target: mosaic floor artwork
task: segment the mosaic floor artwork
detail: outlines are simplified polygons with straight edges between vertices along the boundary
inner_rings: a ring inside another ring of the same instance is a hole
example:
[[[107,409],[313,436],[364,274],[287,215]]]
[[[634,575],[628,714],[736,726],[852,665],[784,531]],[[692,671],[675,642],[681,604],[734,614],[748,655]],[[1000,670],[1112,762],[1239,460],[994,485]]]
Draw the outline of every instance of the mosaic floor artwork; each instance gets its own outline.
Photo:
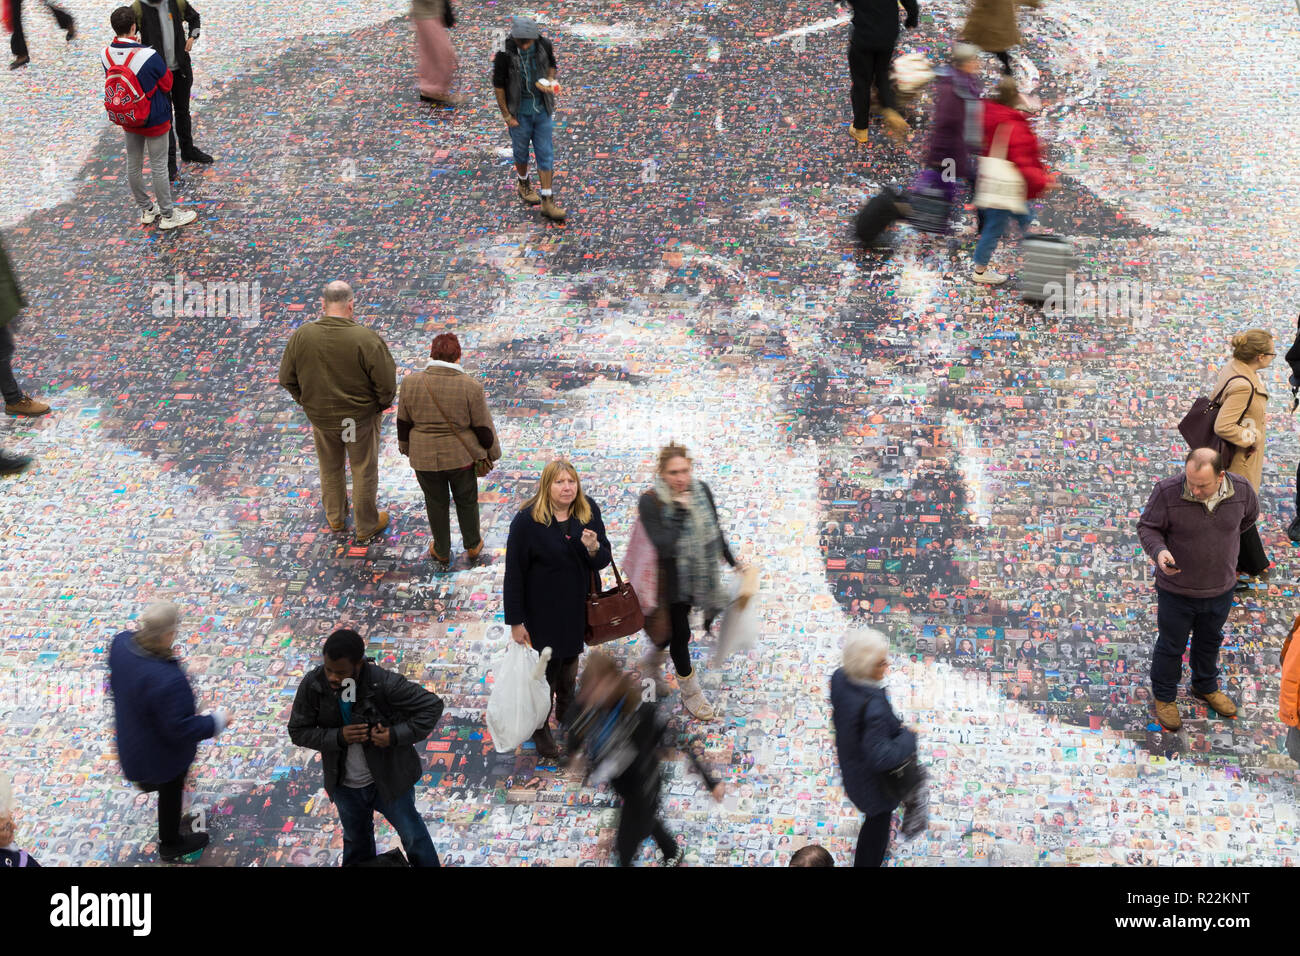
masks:
[[[1041,228],[1071,236],[1090,281],[1130,283],[1141,309],[1051,317],[968,280],[972,212],[947,239],[898,228],[891,256],[865,255],[849,235],[852,212],[882,185],[909,182],[925,135],[926,95],[912,109],[922,133],[912,148],[848,137],[847,14],[753,1],[464,5],[454,34],[466,107],[435,111],[417,100],[411,27],[402,4],[338,0],[305,24],[295,4],[258,0],[254,19],[229,0],[208,0],[196,61],[195,138],[218,162],[185,168],[178,195],[201,219],[175,235],[138,227],[126,183],[121,133],[103,122],[98,51],[108,41],[105,9],[74,1],[82,38],[67,46],[39,7],[30,12],[33,66],[0,78],[4,240],[31,302],[16,336],[18,380],[56,407],[50,417],[0,422],[0,445],[38,458],[26,475],[0,480],[0,758],[21,804],[20,838],[43,865],[152,863],[154,810],[119,774],[104,683],[107,642],[152,598],[182,605],[185,664],[204,706],[227,705],[234,728],[198,751],[192,798],[213,820],[203,865],[336,865],[343,839],[313,754],[292,746],[284,729],[295,688],[333,628],[356,626],[380,662],[428,685],[447,701],[416,798],[447,864],[605,865],[612,851],[614,799],[525,750],[498,756],[483,736],[490,667],[507,646],[500,599],[506,527],[549,458],[574,460],[621,556],[659,444],[682,440],[716,494],[729,540],[762,568],[762,636],[752,651],[717,663],[697,630],[695,652],[720,718],[702,729],[667,701],[679,739],[697,741],[730,788],[718,806],[680,757],[669,764],[665,815],[694,865],[781,865],[809,841],[849,863],[861,817],[840,791],[826,690],[844,630],[855,621],[887,630],[897,650],[889,693],[904,720],[919,727],[934,786],[929,833],[894,848],[889,864],[1295,864],[1296,776],[1277,717],[1278,649],[1300,604],[1289,524],[1297,443],[1283,362],[1274,363],[1261,535],[1276,566],[1271,586],[1244,595],[1230,618],[1220,666],[1243,715],[1227,723],[1184,696],[1185,732],[1165,735],[1151,717],[1147,666],[1155,629],[1151,571],[1134,529],[1153,482],[1182,467],[1177,421],[1226,356],[1231,333],[1259,325],[1291,344],[1300,282],[1290,201],[1300,187],[1300,15],[1280,0],[1235,13],[1199,0],[1088,2],[1053,0],[1024,14],[1015,72],[1044,105],[1035,123],[1062,185],[1035,209]],[[363,547],[325,527],[309,428],[275,378],[284,343],[334,277],[354,284],[358,318],[384,335],[402,373],[423,366],[432,334],[455,330],[493,408],[506,457],[480,487],[489,562],[433,573],[421,493],[386,420],[379,501],[394,514],[387,534]],[[534,14],[554,43],[565,92],[556,118],[557,192],[569,222],[551,226],[516,200],[507,137],[491,96],[489,60],[496,35],[514,12]],[[173,315],[158,303],[177,281],[244,283],[246,315]],[[941,58],[965,17],[958,0],[922,0],[922,20],[898,47]],[[1005,240],[993,263],[1014,272],[1019,249]],[[631,663],[645,638],[613,646]]]

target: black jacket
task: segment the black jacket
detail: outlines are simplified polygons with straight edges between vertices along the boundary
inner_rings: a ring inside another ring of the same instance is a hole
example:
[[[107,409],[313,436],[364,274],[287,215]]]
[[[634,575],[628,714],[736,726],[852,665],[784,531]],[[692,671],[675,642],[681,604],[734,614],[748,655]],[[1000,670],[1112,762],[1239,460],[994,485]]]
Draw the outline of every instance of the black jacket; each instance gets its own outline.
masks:
[[[493,64],[493,87],[505,90],[508,111],[513,116],[517,116],[523,85],[523,74],[521,52],[513,38],[506,38],[504,45],[504,50],[496,53]],[[551,42],[544,37],[540,37],[535,43],[540,48],[539,75],[545,78],[550,70],[557,67]],[[554,115],[554,96],[549,93],[543,93],[542,98],[545,111],[548,115]]]
[[[592,512],[591,520],[584,526],[573,517],[565,524],[553,520],[549,527],[534,521],[530,509],[521,510],[511,523],[506,546],[506,564],[503,588],[504,619],[507,625],[526,624],[534,650],[552,647],[554,659],[563,660],[579,656],[583,651],[586,620],[586,602],[592,572],[601,570],[611,563],[611,549],[597,505],[588,499]],[[580,540],[583,528],[589,528],[597,534],[598,551],[590,556]]]
[[[894,713],[884,689],[851,682],[841,667],[834,672],[831,682],[831,703],[837,750],[845,793],[858,809],[869,817],[892,811],[899,804],[884,789],[882,776],[916,754],[917,744],[915,734],[903,726]]]
[[[916,26],[919,13],[917,0],[842,0],[853,9],[853,17],[851,42],[862,49],[877,50],[891,50],[895,47],[899,33],[899,23],[898,8],[901,3],[907,14],[906,26],[910,29]]]
[[[175,49],[178,70],[189,71],[191,64],[190,54],[185,50],[186,41],[190,37],[197,37],[200,29],[200,15],[191,3],[187,3],[184,13],[180,11],[177,0],[167,0],[171,11]],[[147,3],[140,2],[138,16],[140,41],[143,45],[151,47],[165,59],[166,53],[162,35],[162,26],[160,14]],[[188,25],[188,33],[182,23]]]
[[[686,509],[674,504],[666,507],[653,488],[643,493],[638,503],[638,515],[657,552],[658,558],[658,607],[685,601],[691,596],[680,594],[677,571],[677,543]],[[722,531],[711,489],[701,481],[719,531],[720,551],[723,558],[734,568],[737,563]]]
[[[392,800],[410,790],[422,775],[421,761],[414,744],[428,737],[443,712],[444,702],[434,693],[394,672],[385,670],[366,658],[357,681],[357,694],[352,713],[353,724],[376,720],[391,728],[392,742],[387,748],[363,744],[367,764],[380,794],[387,800]],[[338,695],[330,686],[322,666],[317,666],[305,676],[297,691],[288,725],[289,735],[294,744],[322,752],[325,790],[332,800],[341,779],[347,749],[341,730],[344,723]]]

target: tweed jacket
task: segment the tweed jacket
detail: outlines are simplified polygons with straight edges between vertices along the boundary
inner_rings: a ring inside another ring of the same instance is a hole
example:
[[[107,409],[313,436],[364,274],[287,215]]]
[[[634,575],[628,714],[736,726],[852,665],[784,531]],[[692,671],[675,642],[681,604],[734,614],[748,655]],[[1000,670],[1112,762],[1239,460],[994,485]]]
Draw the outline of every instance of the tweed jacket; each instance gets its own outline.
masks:
[[[346,420],[362,421],[381,414],[392,405],[396,386],[395,364],[386,344],[376,332],[350,319],[338,316],[324,316],[298,327],[290,337],[282,359],[279,382],[303,408],[309,421],[321,430],[338,431]]]
[[[417,471],[446,471],[464,468],[483,456],[496,462],[502,454],[496,427],[487,406],[483,387],[478,381],[462,371],[448,366],[431,363],[426,369],[408,374],[401,382],[398,406],[398,427],[399,451],[409,456],[411,467]],[[473,430],[484,427],[491,430],[493,438],[490,448],[483,448]],[[446,414],[446,419],[434,400],[434,394]]]

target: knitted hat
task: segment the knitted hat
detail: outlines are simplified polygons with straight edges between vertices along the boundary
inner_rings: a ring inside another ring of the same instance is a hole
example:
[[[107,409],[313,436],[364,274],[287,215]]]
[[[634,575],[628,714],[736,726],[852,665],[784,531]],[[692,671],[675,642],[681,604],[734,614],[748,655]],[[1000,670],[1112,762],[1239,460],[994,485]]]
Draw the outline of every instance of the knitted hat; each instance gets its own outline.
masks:
[[[510,37],[516,39],[527,39],[531,40],[540,38],[540,31],[537,25],[532,19],[521,16],[513,16]]]

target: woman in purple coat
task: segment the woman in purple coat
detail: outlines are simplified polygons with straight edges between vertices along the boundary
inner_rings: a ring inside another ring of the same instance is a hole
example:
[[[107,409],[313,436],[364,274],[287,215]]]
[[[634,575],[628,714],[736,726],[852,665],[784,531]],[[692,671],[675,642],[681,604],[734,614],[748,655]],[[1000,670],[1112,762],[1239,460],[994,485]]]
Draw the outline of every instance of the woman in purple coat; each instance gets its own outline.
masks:
[[[955,198],[957,178],[973,186],[976,171],[975,158],[981,153],[983,132],[979,80],[979,48],[965,43],[956,43],[954,47],[950,64],[936,70],[935,97],[935,111],[929,147],[925,159],[926,168],[939,174],[937,180],[945,185],[950,202]]]

